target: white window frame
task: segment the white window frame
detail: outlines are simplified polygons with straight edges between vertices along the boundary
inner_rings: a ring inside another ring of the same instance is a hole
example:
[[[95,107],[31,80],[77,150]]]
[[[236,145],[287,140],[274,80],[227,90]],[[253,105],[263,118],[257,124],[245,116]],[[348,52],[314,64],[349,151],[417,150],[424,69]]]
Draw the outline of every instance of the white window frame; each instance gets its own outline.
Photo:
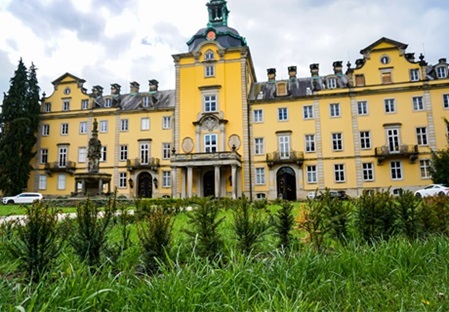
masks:
[[[215,59],[215,53],[211,50],[209,50],[205,52],[204,59],[206,61],[210,61]]]
[[[214,153],[218,151],[218,135],[216,134],[205,134],[204,137],[204,152],[207,153]]]
[[[204,65],[204,74],[206,78],[213,77],[215,77],[215,65],[213,64],[206,64],[208,65]]]
[[[162,171],[162,187],[167,188],[171,187],[171,172],[169,171]]]
[[[307,165],[306,167],[307,183],[312,184],[314,184],[318,182],[317,175],[317,166],[315,165]]]
[[[69,124],[67,123],[61,123],[60,130],[60,134],[63,135],[68,135],[69,133]]]
[[[87,158],[87,148],[85,147],[79,147],[78,150],[78,161],[79,163],[83,163],[86,162]]]
[[[106,162],[107,160],[107,146],[103,146],[105,145],[101,146],[100,154],[100,158],[99,161],[102,162]]]
[[[65,190],[66,188],[66,174],[58,174],[57,189],[60,190]]]
[[[278,108],[278,121],[288,121],[288,111],[287,107],[282,107]]]
[[[416,129],[417,145],[422,146],[427,146],[428,144],[428,140],[427,127],[417,127]]]
[[[62,111],[69,111],[70,109],[70,101],[68,100],[63,100],[62,107]]]
[[[303,107],[303,119],[312,119],[314,118],[313,109],[313,105],[306,105],[304,106]]]
[[[327,81],[327,89],[336,89],[337,87],[337,79],[333,77],[332,78],[328,78]]]
[[[112,98],[105,98],[105,107],[109,108],[112,107]]]
[[[413,81],[419,81],[420,79],[420,73],[419,69],[410,69],[410,80]]]
[[[216,93],[207,93],[203,94],[203,111],[206,112],[217,112],[218,110],[218,94]]]
[[[253,122],[255,123],[259,123],[263,122],[263,110],[261,109],[255,109],[253,112]]]
[[[262,185],[266,184],[265,172],[265,168],[263,167],[257,167],[259,168],[255,168],[255,175],[256,179],[255,184],[258,185]]]
[[[331,103],[329,107],[330,111],[330,117],[333,118],[341,117],[341,113],[340,104],[338,103]]]
[[[265,154],[264,142],[264,138],[261,138],[259,137],[254,139],[255,153],[255,155],[261,155]]]
[[[362,173],[363,181],[368,182],[370,181],[374,181],[374,166],[372,162],[365,162],[367,163],[362,163]]]
[[[143,96],[142,99],[142,107],[149,107],[151,105],[151,101],[150,96],[146,95],[147,96]]]
[[[449,109],[449,94],[443,94],[443,108],[448,109]]]
[[[47,175],[45,174],[40,174],[39,177],[39,186],[38,184],[39,190],[45,190],[47,187]]]
[[[107,133],[108,131],[108,121],[106,120],[101,120],[99,123],[99,132],[102,133]]]
[[[51,104],[50,102],[46,102],[44,108],[44,112],[51,112]]]
[[[278,135],[278,145],[279,155],[281,159],[289,159],[290,157],[291,150],[290,141],[290,135]]]
[[[315,135],[313,134],[306,134],[305,137],[305,152],[310,153],[316,152]]]
[[[431,161],[428,159],[421,159],[420,162],[420,175],[422,179],[431,179],[432,177],[430,171],[431,165]]]
[[[171,144],[169,143],[162,143],[162,159],[170,159],[171,153]]]
[[[399,152],[399,149],[401,144],[400,135],[400,131],[399,127],[392,127],[390,128],[385,128],[386,132],[388,151],[391,153]]]
[[[171,129],[171,116],[163,116],[162,119],[162,129]]]
[[[416,111],[423,111],[424,109],[424,101],[422,96],[414,96],[413,98],[412,96],[413,110]]]
[[[120,145],[119,150],[119,161],[127,161],[128,157],[128,145]]]
[[[396,113],[396,106],[395,99],[391,98],[387,98],[389,99],[384,99],[384,110],[386,114],[389,114]]]
[[[149,164],[150,154],[150,143],[148,142],[140,142],[139,146],[140,162],[142,164]]]
[[[146,131],[150,130],[150,118],[148,117],[142,117],[140,121],[141,129],[141,131]]]
[[[119,172],[119,188],[126,188],[127,186],[127,172]]]
[[[87,134],[87,122],[80,122],[79,127],[79,133],[82,134]]]
[[[360,131],[360,148],[363,149],[371,149],[371,135],[370,131]]]
[[[42,136],[49,136],[50,132],[50,125],[48,124],[44,124],[42,127]]]
[[[127,119],[121,119],[120,122],[120,131],[123,132],[128,131],[129,129],[129,120]]]
[[[83,110],[87,110],[88,108],[89,101],[87,99],[83,99],[82,101],[81,99],[81,109]]]
[[[333,133],[331,134],[332,142],[332,150],[335,152],[339,151],[343,151],[343,136],[341,132],[337,132],[339,133]]]
[[[48,162],[48,149],[46,148],[42,148],[40,151],[40,163],[43,164],[49,163]]]
[[[400,161],[390,161],[390,172],[391,180],[403,180],[403,175],[402,162]]]
[[[335,183],[341,183],[346,182],[345,165],[346,164],[334,164],[334,177]]]
[[[367,115],[368,115],[368,102],[366,101],[357,101],[357,111],[358,115],[362,116]]]
[[[447,67],[445,66],[438,66],[436,69],[437,77],[438,79],[442,79],[447,78]]]

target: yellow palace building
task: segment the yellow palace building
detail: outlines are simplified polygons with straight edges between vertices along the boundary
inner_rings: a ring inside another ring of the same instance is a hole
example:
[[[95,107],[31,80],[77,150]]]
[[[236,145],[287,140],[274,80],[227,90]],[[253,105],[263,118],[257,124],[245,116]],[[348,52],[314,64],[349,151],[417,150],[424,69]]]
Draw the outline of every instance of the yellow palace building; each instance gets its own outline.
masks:
[[[54,92],[42,99],[41,121],[35,158],[28,188],[46,195],[81,196],[112,192],[116,186],[119,194],[127,196],[184,198],[193,196],[238,197],[299,200],[316,190],[327,188],[345,191],[355,197],[364,190],[399,189],[414,190],[432,182],[429,170],[432,151],[447,147],[449,130],[443,118],[449,119],[449,88],[448,65],[444,57],[431,66],[421,54],[418,58],[406,51],[407,45],[384,37],[360,51],[362,56],[353,65],[335,61],[333,73],[323,75],[319,70],[319,64],[311,64],[309,77],[298,77],[295,65],[284,69],[290,78],[277,81],[275,68],[269,68],[264,82],[257,81],[249,47],[243,37],[227,24],[229,12],[225,0],[212,0],[207,3],[209,22],[187,42],[187,52],[173,55],[176,77],[176,90],[160,90],[157,79],[150,79],[147,87],[135,82],[130,83],[129,92],[123,92],[122,86],[112,83],[109,91],[95,85],[89,93],[83,86],[86,81],[67,72],[53,82]],[[78,177],[88,169],[89,142],[95,124],[98,129],[98,138],[101,142],[100,169],[108,178],[94,180],[98,185],[97,191],[86,191]]]

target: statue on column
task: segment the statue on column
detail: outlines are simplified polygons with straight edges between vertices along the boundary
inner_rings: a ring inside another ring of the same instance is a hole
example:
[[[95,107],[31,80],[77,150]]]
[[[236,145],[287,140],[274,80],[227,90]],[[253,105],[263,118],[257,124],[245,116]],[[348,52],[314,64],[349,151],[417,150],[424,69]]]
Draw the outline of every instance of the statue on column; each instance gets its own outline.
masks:
[[[93,125],[92,136],[89,141],[88,148],[88,152],[87,156],[88,160],[88,172],[91,173],[98,173],[99,171],[99,163],[101,155],[101,143],[99,139],[98,141],[98,123],[96,119],[94,119]]]

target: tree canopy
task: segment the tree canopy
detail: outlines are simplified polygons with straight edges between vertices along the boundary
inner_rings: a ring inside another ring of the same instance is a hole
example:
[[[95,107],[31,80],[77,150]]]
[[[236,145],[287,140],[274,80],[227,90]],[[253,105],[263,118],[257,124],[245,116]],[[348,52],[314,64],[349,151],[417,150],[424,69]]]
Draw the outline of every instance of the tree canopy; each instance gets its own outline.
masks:
[[[433,182],[440,184],[445,184],[449,185],[449,146],[445,147],[447,148],[437,151],[432,151],[432,162],[430,170],[432,177]],[[444,121],[449,128],[449,121],[445,117]]]
[[[0,137],[0,188],[5,195],[18,194],[26,187],[32,168],[30,162],[35,155],[35,146],[37,139],[36,134],[38,130],[40,106],[39,99],[39,94],[40,90],[36,74],[36,68],[33,63],[28,71],[26,67],[21,58],[13,77],[10,80],[10,87],[8,93],[4,93],[4,97],[0,117],[1,136]]]

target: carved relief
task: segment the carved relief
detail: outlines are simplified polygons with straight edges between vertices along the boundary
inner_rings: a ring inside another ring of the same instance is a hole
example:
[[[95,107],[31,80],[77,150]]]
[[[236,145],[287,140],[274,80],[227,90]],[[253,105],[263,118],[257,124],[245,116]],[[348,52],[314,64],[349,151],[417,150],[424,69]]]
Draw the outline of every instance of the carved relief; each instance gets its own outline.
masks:
[[[182,148],[185,153],[191,153],[194,147],[194,144],[192,138],[188,137],[186,137],[185,139],[184,137],[182,144]]]
[[[218,125],[218,121],[215,117],[211,116],[208,116],[202,120],[202,128],[205,130],[211,131],[215,129]]]
[[[236,150],[239,149],[240,145],[241,145],[241,141],[239,136],[235,134],[234,134],[230,136],[228,141],[228,145],[230,149],[234,149],[235,148]]]

